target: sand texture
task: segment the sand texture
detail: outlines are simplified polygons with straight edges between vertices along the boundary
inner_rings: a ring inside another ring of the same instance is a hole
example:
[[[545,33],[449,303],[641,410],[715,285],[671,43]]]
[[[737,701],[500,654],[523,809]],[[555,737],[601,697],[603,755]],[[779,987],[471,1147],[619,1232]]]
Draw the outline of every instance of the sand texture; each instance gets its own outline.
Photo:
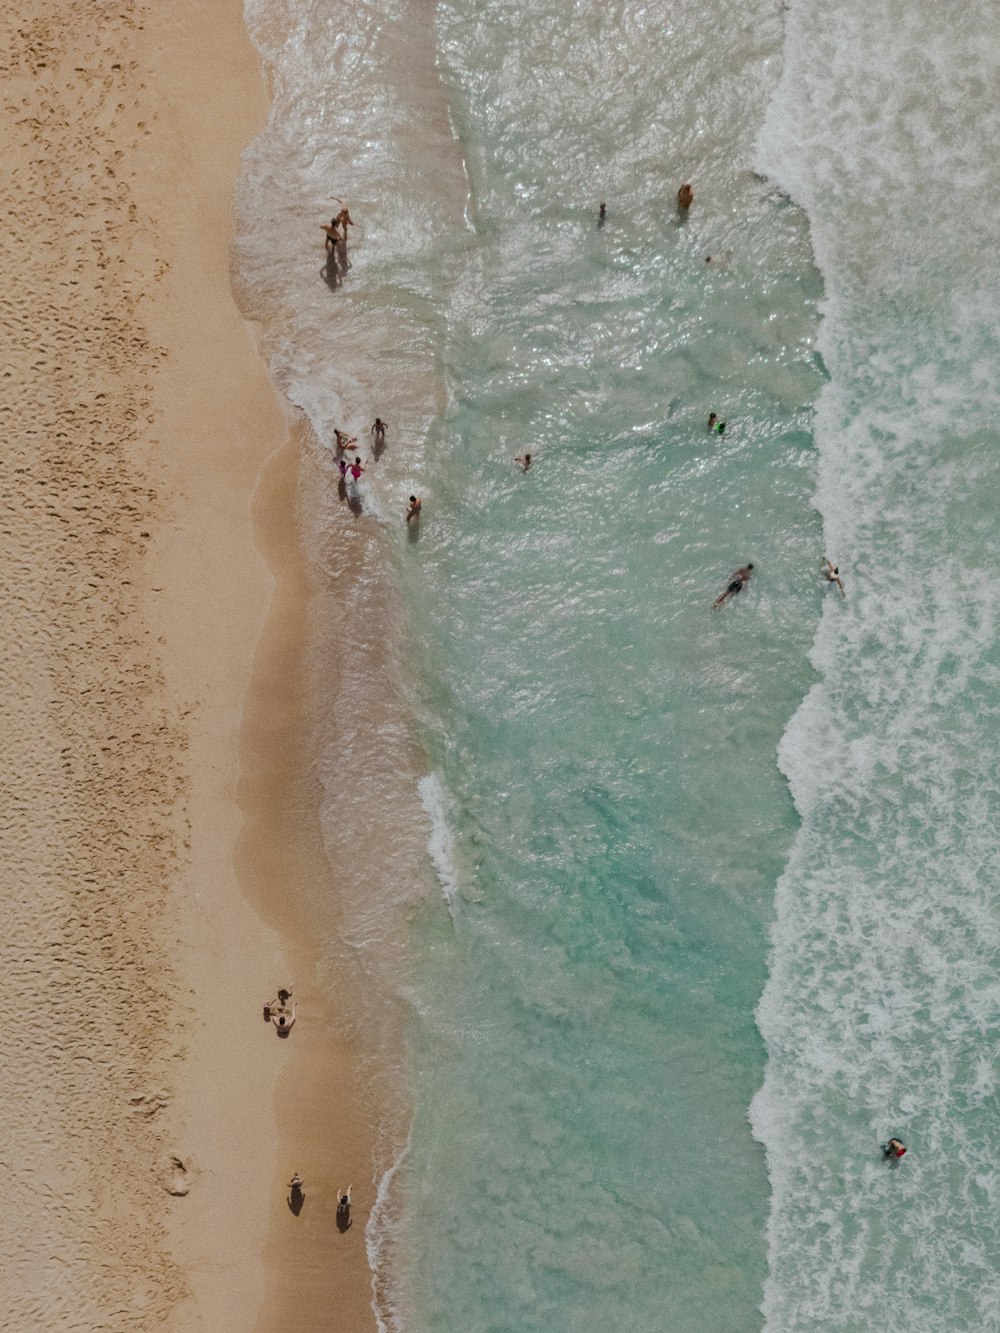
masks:
[[[0,654],[3,760],[0,954],[10,1013],[3,1042],[0,1329],[254,1328],[264,1302],[266,1229],[285,1206],[275,1092],[291,1047],[261,1022],[260,1004],[289,974],[281,944],[243,897],[233,863],[243,818],[236,802],[244,708],[274,582],[254,542],[251,503],[267,457],[284,448],[287,426],[230,292],[231,195],[242,148],[267,114],[263,86],[236,0],[176,1],[159,9],[87,1],[0,3],[2,252],[0,376],[3,642]],[[342,1306],[352,1328],[371,1323],[361,1219],[350,1239],[357,1307]],[[337,1059],[314,1030],[315,1061]],[[256,729],[256,746],[276,743],[267,729]],[[285,1328],[289,1310],[270,1301]]]
[[[150,383],[165,352],[148,336],[141,313],[151,260],[135,215],[128,182],[144,130],[128,49],[135,21],[124,4],[98,24],[92,0],[61,5],[57,21],[40,6],[5,4],[2,13],[2,211],[0,508],[3,642],[0,670],[3,745],[0,961],[11,1015],[2,1041],[3,1203],[0,1209],[0,1326],[13,1329],[138,1327],[162,1319],[185,1286],[180,1271],[164,1257],[161,1215],[175,1173],[164,1113],[170,1102],[178,1022],[168,947],[172,910],[168,890],[183,844],[186,777],[184,708],[166,695],[155,633],[143,610],[135,573],[163,508],[146,461],[151,414]]]

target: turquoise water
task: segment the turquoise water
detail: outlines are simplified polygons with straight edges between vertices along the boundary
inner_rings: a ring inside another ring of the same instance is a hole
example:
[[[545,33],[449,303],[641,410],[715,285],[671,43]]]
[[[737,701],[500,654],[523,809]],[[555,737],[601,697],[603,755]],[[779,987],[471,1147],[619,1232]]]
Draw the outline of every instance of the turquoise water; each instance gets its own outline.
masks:
[[[359,661],[370,648],[364,603],[388,580],[398,595],[397,680],[426,764],[413,801],[427,864],[357,893],[330,948],[366,958],[367,985],[404,1001],[409,1141],[381,1150],[368,1239],[385,1329],[520,1330],[974,1329],[997,1325],[994,1135],[996,764],[987,738],[1000,706],[987,555],[996,548],[995,226],[1000,178],[989,166],[997,65],[986,10],[945,26],[928,7],[794,4],[762,13],[683,0],[666,15],[631,2],[587,10],[561,0],[443,3],[432,12],[254,0],[247,17],[276,81],[273,122],[248,155],[237,262],[277,380],[317,431],[303,526],[318,577],[338,578],[327,554],[336,539],[360,554],[345,635]],[[374,809],[400,778],[389,746],[361,731],[339,736],[325,767],[331,827],[352,798]],[[391,422],[390,442],[348,507],[336,498],[333,426],[364,433],[377,412]],[[308,224],[344,194],[359,225],[348,270],[331,282]],[[325,683],[319,653],[313,663],[319,707],[340,710],[365,672]],[[711,601],[747,560],[756,566],[750,588],[716,613]],[[912,1146],[897,1170],[882,1166],[876,1145],[895,1132]],[[818,576],[824,551],[843,565],[847,599]],[[420,531],[406,531],[399,516],[411,490],[424,497]],[[673,203],[685,178],[697,194],[686,222]],[[705,429],[710,409],[728,422],[723,437]]]

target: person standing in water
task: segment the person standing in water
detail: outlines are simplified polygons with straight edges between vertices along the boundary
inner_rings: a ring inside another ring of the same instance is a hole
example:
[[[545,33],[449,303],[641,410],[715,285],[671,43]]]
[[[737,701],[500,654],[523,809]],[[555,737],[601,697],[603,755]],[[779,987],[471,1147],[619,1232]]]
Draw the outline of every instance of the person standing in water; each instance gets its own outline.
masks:
[[[522,467],[523,471],[527,472],[532,464],[532,455],[530,452],[526,452],[522,455],[515,457],[513,461]]]
[[[384,422],[377,416],[370,432],[373,436],[376,445],[384,445],[387,427],[387,423]]]
[[[599,228],[604,226],[606,218],[606,202],[602,199],[599,205],[598,219],[597,224]]]
[[[359,480],[361,475],[366,470],[362,465],[360,456],[356,456],[354,463],[350,465],[349,469],[351,476],[356,484]]]
[[[839,575],[839,566],[834,566],[828,557],[824,556],[825,568],[824,573],[828,583],[835,583],[839,588],[842,594],[846,597],[846,591]]]
[[[340,233],[338,229],[338,219],[333,217],[329,225],[321,223],[321,228],[325,234],[325,249],[332,250],[341,239]]]
[[[412,494],[409,498],[409,506],[404,519],[408,525],[413,520],[419,521],[421,506],[421,499]]]
[[[694,193],[690,182],[684,182],[678,190],[677,200],[678,210],[683,214],[687,213],[694,201]]]
[[[348,207],[344,205],[334,221],[342,230],[342,237],[339,238],[346,247],[347,240],[347,228],[354,225],[350,215]]]
[[[750,581],[754,567],[751,562],[733,573],[725,591],[712,603],[712,609],[717,609],[734,596],[741,592],[744,586]]]

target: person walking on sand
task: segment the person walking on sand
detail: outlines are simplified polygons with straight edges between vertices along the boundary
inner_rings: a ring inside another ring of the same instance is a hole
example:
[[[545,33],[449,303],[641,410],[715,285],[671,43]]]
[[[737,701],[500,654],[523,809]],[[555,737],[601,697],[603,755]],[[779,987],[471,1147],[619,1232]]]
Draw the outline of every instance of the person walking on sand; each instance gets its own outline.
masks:
[[[289,1182],[289,1188],[293,1197],[301,1195],[303,1187],[303,1180],[296,1171]]]
[[[377,416],[370,432],[373,436],[376,445],[384,445],[387,427],[387,423],[384,422]]]
[[[678,208],[681,213],[686,214],[690,208],[694,201],[694,193],[690,182],[684,182],[678,190],[677,201]]]
[[[406,512],[405,520],[408,525],[413,520],[419,520],[421,509],[421,499],[412,494],[409,498],[409,506]]]
[[[731,575],[730,581],[723,593],[713,602],[712,609],[717,609],[734,596],[741,592],[744,586],[750,581],[754,567],[753,563],[749,563],[745,566],[740,568]]]
[[[532,465],[532,456],[530,452],[526,452],[522,455],[516,456],[513,461],[522,467],[523,471],[526,473]]]
[[[824,556],[825,568],[824,572],[827,583],[835,583],[839,588],[842,594],[846,597],[846,591],[839,575],[839,567],[832,564],[828,557]]]
[[[338,1187],[337,1192],[337,1206],[336,1219],[338,1227],[342,1232],[346,1231],[351,1224],[350,1214],[352,1187],[350,1184],[345,1192]]]

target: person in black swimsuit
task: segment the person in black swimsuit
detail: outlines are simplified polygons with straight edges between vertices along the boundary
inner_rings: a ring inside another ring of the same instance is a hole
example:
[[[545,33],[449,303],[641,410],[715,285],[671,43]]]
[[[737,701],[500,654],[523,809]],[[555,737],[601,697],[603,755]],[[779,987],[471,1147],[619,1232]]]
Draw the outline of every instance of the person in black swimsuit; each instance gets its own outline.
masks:
[[[750,580],[754,566],[751,562],[734,572],[726,589],[713,603],[712,609],[717,609],[732,597],[740,592]]]

